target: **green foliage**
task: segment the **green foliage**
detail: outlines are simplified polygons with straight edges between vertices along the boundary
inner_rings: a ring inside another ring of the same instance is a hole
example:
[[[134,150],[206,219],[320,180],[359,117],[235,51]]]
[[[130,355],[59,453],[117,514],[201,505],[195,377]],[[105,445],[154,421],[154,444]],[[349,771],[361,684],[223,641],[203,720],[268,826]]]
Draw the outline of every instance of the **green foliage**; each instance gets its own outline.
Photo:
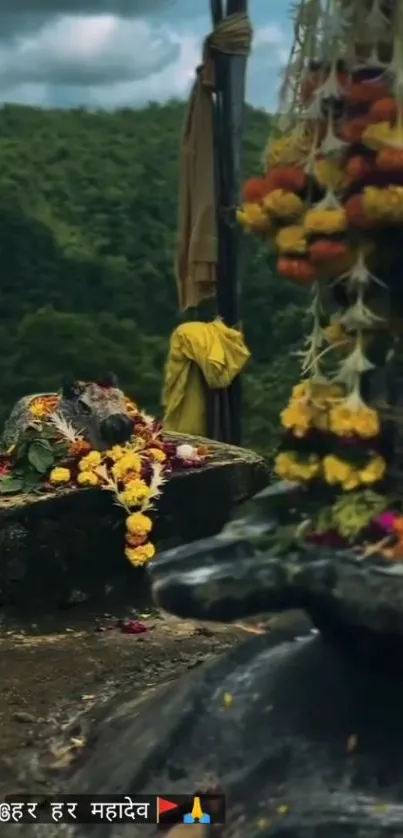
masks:
[[[185,105],[174,101],[165,106],[153,104],[140,111],[124,110],[113,112],[62,111],[6,105],[0,111],[0,420],[4,419],[15,400],[26,393],[48,391],[58,387],[63,376],[93,377],[113,368],[125,389],[143,408],[158,415],[164,363],[170,333],[179,321],[173,267],[177,212],[179,142]],[[298,370],[292,351],[301,337],[305,293],[273,275],[273,260],[265,245],[245,237],[242,319],[253,358],[244,379],[244,415],[245,443],[257,449],[271,450],[278,431],[278,415]],[[270,128],[268,114],[248,108],[244,150],[245,176],[260,172],[260,159]]]

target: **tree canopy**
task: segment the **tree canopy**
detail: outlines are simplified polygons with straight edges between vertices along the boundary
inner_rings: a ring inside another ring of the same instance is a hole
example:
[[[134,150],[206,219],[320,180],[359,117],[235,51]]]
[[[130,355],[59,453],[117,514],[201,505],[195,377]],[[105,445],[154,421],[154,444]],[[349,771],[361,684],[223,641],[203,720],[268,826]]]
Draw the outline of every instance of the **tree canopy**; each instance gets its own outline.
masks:
[[[7,105],[0,109],[0,330],[1,420],[19,396],[55,388],[66,375],[90,377],[112,368],[129,394],[145,409],[159,414],[163,368],[170,332],[179,323],[173,267],[177,214],[179,140],[184,114],[184,104],[174,101],[162,106],[154,103],[143,109],[93,112],[83,109],[66,111]],[[244,377],[244,442],[257,449],[270,450],[278,427],[278,413],[296,374],[296,361],[290,350],[300,341],[305,293],[275,276],[267,247],[252,240],[245,240],[242,321],[253,358]],[[247,176],[259,170],[260,157],[271,126],[267,113],[247,108],[244,150],[244,171]]]

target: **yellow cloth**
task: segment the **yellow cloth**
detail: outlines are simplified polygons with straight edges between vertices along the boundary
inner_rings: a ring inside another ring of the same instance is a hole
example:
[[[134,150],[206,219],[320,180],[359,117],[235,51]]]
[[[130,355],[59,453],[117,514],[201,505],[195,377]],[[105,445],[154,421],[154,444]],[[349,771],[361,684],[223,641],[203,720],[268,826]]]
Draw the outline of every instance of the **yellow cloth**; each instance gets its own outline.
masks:
[[[204,380],[210,389],[226,389],[241,371],[251,356],[240,331],[227,327],[220,319],[209,323],[197,322],[182,324],[172,333],[166,371],[163,395],[164,419],[164,426],[167,430],[201,436],[206,435],[206,409]]]

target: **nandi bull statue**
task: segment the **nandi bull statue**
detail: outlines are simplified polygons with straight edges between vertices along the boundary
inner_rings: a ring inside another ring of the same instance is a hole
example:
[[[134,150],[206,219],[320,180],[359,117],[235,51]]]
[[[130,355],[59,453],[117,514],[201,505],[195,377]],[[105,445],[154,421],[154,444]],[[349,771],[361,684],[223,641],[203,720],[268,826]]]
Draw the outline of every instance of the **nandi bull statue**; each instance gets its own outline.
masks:
[[[57,399],[57,414],[68,423],[96,450],[103,450],[115,444],[121,444],[128,441],[133,431],[133,421],[128,412],[128,400],[120,388],[116,375],[109,373],[97,381],[83,382],[75,381],[65,382]],[[35,394],[20,399],[13,409],[3,431],[2,440],[2,447],[7,450],[14,445],[35,419],[30,409],[33,402],[41,398],[51,399],[53,394]]]

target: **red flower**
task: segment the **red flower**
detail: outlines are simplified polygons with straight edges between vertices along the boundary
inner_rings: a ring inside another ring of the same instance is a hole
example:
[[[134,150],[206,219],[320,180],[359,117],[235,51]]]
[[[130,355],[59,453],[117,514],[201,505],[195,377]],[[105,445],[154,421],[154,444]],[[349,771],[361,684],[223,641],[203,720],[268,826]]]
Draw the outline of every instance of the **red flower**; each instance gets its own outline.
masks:
[[[316,278],[316,272],[314,267],[308,260],[304,259],[290,258],[283,257],[278,259],[277,264],[277,269],[278,273],[298,283],[309,287]]]
[[[303,190],[307,182],[307,176],[302,170],[291,166],[280,166],[271,170],[265,182],[266,186],[264,191],[268,193],[275,190],[280,189],[297,193]]]
[[[352,227],[355,227],[359,229],[371,229],[376,228],[377,224],[365,215],[363,204],[363,195],[354,195],[347,200],[344,207],[348,218],[348,220]]]
[[[355,183],[370,174],[373,169],[372,165],[363,155],[355,155],[347,162],[346,169],[346,174],[350,183]]]
[[[395,99],[391,97],[386,97],[375,102],[372,105],[369,112],[369,120],[374,123],[381,122],[387,122],[394,123],[397,116],[397,103]]]
[[[349,249],[345,243],[326,239],[319,239],[310,246],[309,252],[312,262],[323,262],[330,261],[342,258],[348,255]]]
[[[256,178],[251,178],[244,183],[243,188],[243,198],[246,203],[257,203],[262,200],[264,194],[265,186],[265,182],[264,178],[254,177]]]

